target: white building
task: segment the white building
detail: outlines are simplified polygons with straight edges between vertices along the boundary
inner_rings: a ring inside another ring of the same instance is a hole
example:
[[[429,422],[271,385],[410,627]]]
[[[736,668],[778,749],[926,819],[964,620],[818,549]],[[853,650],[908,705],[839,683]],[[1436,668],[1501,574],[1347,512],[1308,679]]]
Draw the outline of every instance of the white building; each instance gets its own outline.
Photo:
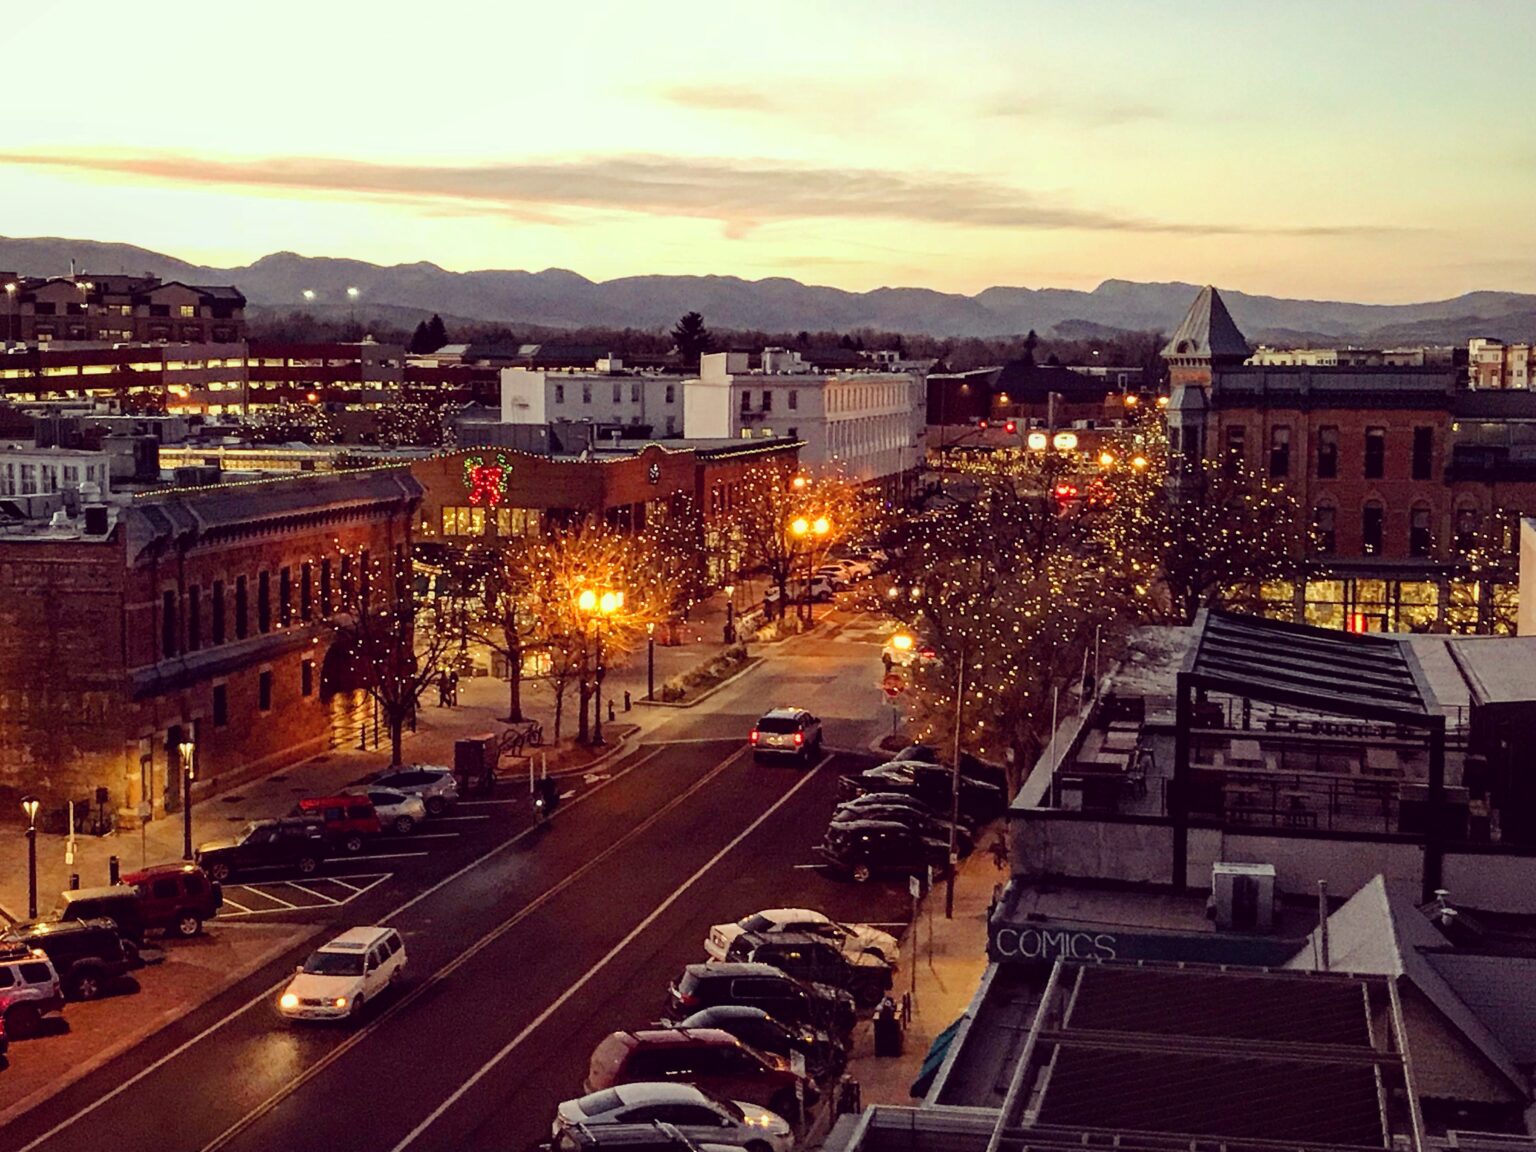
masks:
[[[649,426],[653,438],[682,436],[684,421],[683,377],[625,369],[617,357],[600,360],[594,370],[541,370],[505,367],[500,374],[503,423],[544,425],[559,421],[591,422],[608,425]]]
[[[41,448],[29,442],[0,442],[0,497],[30,496],[61,492],[82,494],[88,499],[99,499],[109,494],[111,466],[108,452],[49,447]]]
[[[702,356],[700,377],[685,386],[684,434],[693,439],[779,437],[802,440],[801,461],[808,469],[836,468],[853,481],[897,486],[919,466],[924,418],[923,371],[917,368],[862,370],[831,373],[813,372],[795,351],[769,348],[762,353],[762,369],[751,370],[745,353],[718,353]]]

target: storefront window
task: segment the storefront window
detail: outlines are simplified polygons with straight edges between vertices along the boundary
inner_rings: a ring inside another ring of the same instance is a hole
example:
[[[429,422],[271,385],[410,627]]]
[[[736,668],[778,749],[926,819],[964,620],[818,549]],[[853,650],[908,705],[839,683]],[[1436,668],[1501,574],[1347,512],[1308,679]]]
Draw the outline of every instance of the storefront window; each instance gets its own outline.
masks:
[[[1343,582],[1339,580],[1311,580],[1306,583],[1305,604],[1305,623],[1321,627],[1339,629],[1344,627],[1343,608]]]
[[[1518,583],[1503,583],[1494,586],[1492,592],[1492,632],[1498,635],[1511,635],[1515,633],[1518,610]]]
[[[1473,633],[1477,630],[1479,615],[1480,590],[1476,581],[1458,580],[1450,584],[1446,615],[1447,626],[1453,633]]]
[[[444,536],[484,535],[486,528],[485,508],[481,507],[454,507],[444,506],[442,512],[442,532]]]
[[[1263,584],[1260,589],[1260,607],[1262,616],[1272,619],[1290,621],[1295,618],[1295,584],[1288,581],[1276,581]]]
[[[1414,582],[1404,581],[1399,586],[1399,607],[1397,629],[1403,631],[1426,632],[1433,629],[1438,619],[1439,591],[1437,585],[1431,582]]]

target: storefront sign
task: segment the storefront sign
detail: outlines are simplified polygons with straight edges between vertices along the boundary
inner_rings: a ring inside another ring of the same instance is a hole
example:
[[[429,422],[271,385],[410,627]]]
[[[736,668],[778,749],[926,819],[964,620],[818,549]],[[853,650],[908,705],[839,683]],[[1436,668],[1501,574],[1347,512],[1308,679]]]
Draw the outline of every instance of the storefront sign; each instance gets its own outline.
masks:
[[[995,919],[989,926],[988,956],[995,961],[1007,963],[1053,963],[1058,960],[1083,961],[1147,960],[1270,966],[1279,966],[1307,945],[1305,940],[1220,932],[1160,932],[1153,929],[1127,931],[1118,927],[1111,931],[1086,923],[1034,920],[1021,923]]]

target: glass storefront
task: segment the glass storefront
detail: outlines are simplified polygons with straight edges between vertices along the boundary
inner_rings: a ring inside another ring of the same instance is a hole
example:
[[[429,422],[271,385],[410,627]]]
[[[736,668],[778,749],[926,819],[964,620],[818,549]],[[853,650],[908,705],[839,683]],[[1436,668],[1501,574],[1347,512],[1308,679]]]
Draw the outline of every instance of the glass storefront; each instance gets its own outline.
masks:
[[[1363,632],[1386,631],[1512,634],[1519,592],[1515,584],[1484,585],[1468,579],[1420,580],[1332,577],[1308,579],[1304,585],[1301,621],[1313,626]],[[1282,581],[1263,586],[1263,616],[1276,619],[1295,619],[1292,585]]]

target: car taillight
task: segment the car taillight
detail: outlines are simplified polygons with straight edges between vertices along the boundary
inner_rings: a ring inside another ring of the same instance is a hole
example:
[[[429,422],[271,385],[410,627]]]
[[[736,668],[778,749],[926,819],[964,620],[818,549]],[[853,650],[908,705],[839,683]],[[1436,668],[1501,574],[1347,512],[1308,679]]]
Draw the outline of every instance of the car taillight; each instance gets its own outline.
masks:
[[[794,733],[793,742],[797,747],[802,745],[804,741],[804,736],[803,732],[798,731]]]
[[[749,743],[754,744],[758,743],[759,741],[760,734],[758,729],[754,728],[750,733],[749,738]]]

